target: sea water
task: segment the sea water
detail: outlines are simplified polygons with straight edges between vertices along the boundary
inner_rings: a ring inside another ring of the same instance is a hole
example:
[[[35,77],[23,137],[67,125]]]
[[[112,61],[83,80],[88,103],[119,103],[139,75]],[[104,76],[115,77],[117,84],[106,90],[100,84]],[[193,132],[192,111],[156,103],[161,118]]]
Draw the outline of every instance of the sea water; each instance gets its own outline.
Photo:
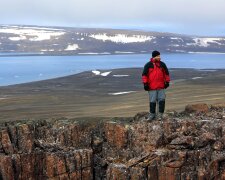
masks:
[[[84,71],[97,70],[105,70],[121,68],[132,68],[137,67],[142,68],[149,60],[152,54],[128,54],[124,55],[99,55],[77,56],[0,56],[0,86],[10,85],[42,80],[65,76],[79,73]],[[162,60],[167,64],[168,68],[184,68],[207,69],[225,69],[225,54],[181,54],[162,54],[161,56]]]

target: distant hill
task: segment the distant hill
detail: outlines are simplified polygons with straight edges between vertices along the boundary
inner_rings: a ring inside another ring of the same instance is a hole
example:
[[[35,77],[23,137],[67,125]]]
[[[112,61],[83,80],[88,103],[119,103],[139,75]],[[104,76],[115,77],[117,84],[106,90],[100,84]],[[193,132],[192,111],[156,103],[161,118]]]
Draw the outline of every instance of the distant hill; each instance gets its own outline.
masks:
[[[141,53],[150,53],[152,50],[157,49],[163,52],[170,52],[174,53],[177,52],[181,53],[194,52],[210,52],[225,53],[225,37],[209,37],[191,36],[178,34],[154,32],[138,31],[125,30],[103,29],[56,27],[25,26],[21,25],[16,26],[12,25],[0,25],[0,52],[2,56],[5,53],[21,53],[51,55],[72,55],[95,54],[118,54]]]

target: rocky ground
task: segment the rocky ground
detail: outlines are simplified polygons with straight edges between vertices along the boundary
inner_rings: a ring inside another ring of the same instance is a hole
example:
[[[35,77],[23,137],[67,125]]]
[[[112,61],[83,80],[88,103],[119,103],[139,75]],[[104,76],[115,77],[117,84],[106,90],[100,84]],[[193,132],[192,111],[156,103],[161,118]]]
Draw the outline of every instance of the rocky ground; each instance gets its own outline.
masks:
[[[46,119],[35,121],[9,121],[1,124],[0,135],[0,179],[100,179],[147,179],[151,180],[196,179],[207,179],[221,180],[225,179],[225,103],[214,105],[199,104],[186,106],[185,111],[179,113],[175,111],[169,111],[163,121],[155,120],[149,123],[145,119],[147,112],[139,113],[134,118],[116,118],[87,121],[79,119]]]

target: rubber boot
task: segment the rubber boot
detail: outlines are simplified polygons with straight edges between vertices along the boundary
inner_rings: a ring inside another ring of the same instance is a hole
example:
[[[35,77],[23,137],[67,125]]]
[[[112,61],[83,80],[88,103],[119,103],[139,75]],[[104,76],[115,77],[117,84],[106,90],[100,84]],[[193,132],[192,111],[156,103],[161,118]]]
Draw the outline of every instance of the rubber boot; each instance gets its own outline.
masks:
[[[150,121],[155,119],[156,115],[155,113],[156,109],[156,103],[151,102],[149,103],[150,109],[150,111],[149,116],[147,120]]]
[[[161,101],[159,101],[159,108],[158,119],[161,120],[163,119],[163,115],[165,108],[165,100]]]

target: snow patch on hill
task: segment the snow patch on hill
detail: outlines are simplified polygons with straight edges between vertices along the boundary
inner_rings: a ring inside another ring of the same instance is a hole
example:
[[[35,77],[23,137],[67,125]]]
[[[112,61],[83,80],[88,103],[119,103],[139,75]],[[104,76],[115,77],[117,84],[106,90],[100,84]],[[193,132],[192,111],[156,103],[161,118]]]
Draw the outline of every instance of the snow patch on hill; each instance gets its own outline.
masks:
[[[112,75],[115,77],[128,77],[130,75]]]
[[[77,53],[80,55],[108,55],[112,53],[103,52],[103,53],[88,52],[84,53]]]
[[[73,45],[68,45],[66,49],[64,50],[67,51],[71,51],[75,50],[80,49],[78,45],[79,44],[71,44]]]
[[[193,54],[225,54],[224,52],[196,52],[190,51],[186,53]]]
[[[127,52],[119,51],[115,51],[116,54],[131,54],[135,52]]]
[[[185,41],[181,38],[179,37],[170,37],[171,40],[179,40],[183,42]]]
[[[100,75],[105,77],[109,75],[112,71],[106,72],[101,73],[100,71],[94,70],[91,72],[96,75]]]
[[[118,95],[127,94],[135,92],[136,91],[128,91],[126,92],[122,92],[110,93],[107,94],[111,95]]]
[[[56,50],[52,49],[42,49],[39,51],[44,52],[54,52]]]
[[[193,40],[196,42],[192,43],[187,43],[187,45],[191,45],[198,46],[208,47],[210,44],[207,43],[212,43],[220,45],[222,45],[222,43],[217,41],[221,41],[225,40],[225,39],[221,38],[195,38]]]
[[[191,79],[195,80],[196,79],[200,79],[204,77],[194,77]]]
[[[17,37],[10,37],[8,38],[12,41],[16,41],[25,40],[27,39],[26,36],[19,35],[21,36]]]
[[[105,33],[103,34],[93,34],[89,36],[89,37],[99,40],[101,40],[105,42],[106,41],[111,41],[117,43],[124,43],[122,44],[130,43],[143,42],[150,41],[156,37],[151,36],[137,35],[133,35],[129,36],[124,34],[117,34],[113,36],[112,35],[108,35]]]
[[[0,29],[0,33],[4,33],[18,35],[14,37],[9,37],[10,40],[15,41],[24,40],[28,39],[31,41],[38,41],[49,40],[53,37],[57,37],[65,34],[66,33],[61,30],[54,30],[47,28],[40,28],[22,27],[13,26],[7,27],[7,26]]]

